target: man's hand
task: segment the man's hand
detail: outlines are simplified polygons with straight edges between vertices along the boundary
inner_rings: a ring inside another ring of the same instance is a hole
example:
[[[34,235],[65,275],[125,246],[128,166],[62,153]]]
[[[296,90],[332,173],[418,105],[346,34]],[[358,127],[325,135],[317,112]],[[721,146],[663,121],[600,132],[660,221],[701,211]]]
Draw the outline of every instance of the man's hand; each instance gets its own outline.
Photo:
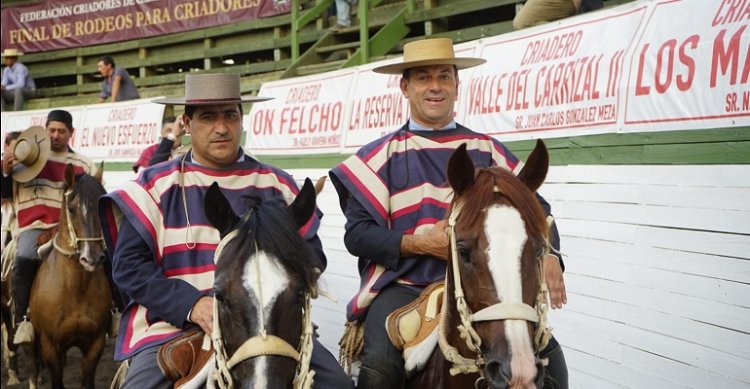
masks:
[[[7,176],[7,175],[11,173],[12,169],[12,168],[17,162],[15,159],[14,155],[12,152],[8,152],[3,155],[3,159],[2,170],[3,174]]]
[[[567,298],[563,275],[559,260],[556,256],[549,254],[544,258],[544,268],[545,278],[548,285],[550,298],[551,307],[554,309],[562,308],[563,305],[567,303]]]
[[[199,325],[206,334],[212,334],[213,326],[213,297],[207,296],[203,296],[195,303],[190,314],[190,321]]]
[[[450,242],[446,231],[447,225],[447,220],[442,220],[434,225],[431,229],[427,230],[424,234],[414,235],[403,235],[401,245],[401,256],[416,255],[428,255],[445,260],[448,256]]]
[[[185,125],[181,116],[175,120],[171,127],[171,132],[175,137],[176,139],[180,139],[186,132],[186,130]]]

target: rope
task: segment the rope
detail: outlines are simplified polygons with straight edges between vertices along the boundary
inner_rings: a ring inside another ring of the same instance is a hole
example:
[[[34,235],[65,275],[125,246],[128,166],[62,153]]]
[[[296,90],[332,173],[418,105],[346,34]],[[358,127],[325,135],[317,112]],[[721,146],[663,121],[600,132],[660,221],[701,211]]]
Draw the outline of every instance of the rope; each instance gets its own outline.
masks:
[[[364,347],[364,322],[354,321],[346,321],[344,332],[339,342],[340,351],[339,352],[339,362],[348,375],[352,375],[352,365],[359,357]]]

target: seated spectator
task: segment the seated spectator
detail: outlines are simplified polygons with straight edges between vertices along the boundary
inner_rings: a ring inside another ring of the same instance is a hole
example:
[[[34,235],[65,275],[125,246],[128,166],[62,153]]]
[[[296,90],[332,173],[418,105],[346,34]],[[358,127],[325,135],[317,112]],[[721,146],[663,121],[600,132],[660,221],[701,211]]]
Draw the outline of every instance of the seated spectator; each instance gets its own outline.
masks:
[[[543,24],[572,16],[576,14],[598,9],[603,7],[603,0],[528,0],[518,12],[513,21],[513,27],[517,30]]]
[[[125,68],[116,67],[114,60],[111,56],[104,56],[99,59],[97,66],[98,70],[103,77],[100,95],[98,102],[103,104],[111,95],[111,102],[115,102],[131,100],[141,98],[136,86]]]
[[[26,66],[22,63],[18,61],[18,57],[24,54],[16,49],[5,49],[2,54],[5,59],[5,67],[2,72],[2,98],[0,98],[0,111],[4,112],[6,101],[13,102],[14,110],[18,111],[22,110],[26,98],[30,98],[35,96],[35,83]]]
[[[332,31],[338,31],[345,28],[351,27],[352,23],[351,17],[353,9],[356,9],[357,4],[357,0],[335,0],[336,8],[337,24],[329,29]]]

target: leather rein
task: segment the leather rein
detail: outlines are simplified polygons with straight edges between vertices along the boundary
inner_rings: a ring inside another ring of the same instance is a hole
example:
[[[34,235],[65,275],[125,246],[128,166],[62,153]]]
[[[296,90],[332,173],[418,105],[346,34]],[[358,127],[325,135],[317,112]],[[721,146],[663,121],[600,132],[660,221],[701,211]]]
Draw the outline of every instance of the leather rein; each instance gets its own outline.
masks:
[[[486,362],[481,350],[482,340],[473,327],[473,323],[484,321],[511,320],[523,320],[534,323],[536,327],[534,338],[534,350],[536,355],[547,346],[552,332],[547,326],[548,297],[549,291],[544,277],[543,258],[550,251],[549,243],[545,243],[545,249],[541,256],[537,258],[541,280],[534,307],[524,303],[500,302],[484,308],[475,313],[471,311],[466,302],[462,285],[458,260],[457,240],[455,230],[456,222],[461,210],[463,203],[456,202],[448,219],[449,229],[449,236],[451,249],[454,291],[456,306],[461,322],[457,327],[461,338],[465,340],[467,347],[477,355],[473,358],[468,358],[461,355],[458,349],[450,344],[447,338],[445,313],[446,309],[443,310],[438,332],[438,343],[445,359],[452,364],[450,375],[478,373],[480,376],[475,385],[485,378],[483,367]],[[444,304],[447,308],[447,300]]]

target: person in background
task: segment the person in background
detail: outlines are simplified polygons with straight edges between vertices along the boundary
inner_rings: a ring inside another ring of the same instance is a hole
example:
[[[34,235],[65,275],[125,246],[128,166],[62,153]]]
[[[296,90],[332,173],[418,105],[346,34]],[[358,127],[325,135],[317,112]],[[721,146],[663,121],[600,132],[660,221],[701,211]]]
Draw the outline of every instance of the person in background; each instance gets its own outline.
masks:
[[[2,72],[2,97],[0,100],[0,111],[5,112],[5,108],[6,102],[12,102],[15,111],[19,111],[23,109],[26,98],[30,98],[35,96],[35,83],[26,66],[22,63],[18,61],[18,57],[24,54],[14,49],[5,49],[2,54],[6,66]]]
[[[115,350],[115,359],[119,361],[129,360],[129,368],[121,388],[172,388],[175,384],[163,374],[156,359],[161,345],[197,328],[211,335],[214,326],[213,309],[214,250],[220,241],[218,231],[206,227],[207,221],[203,205],[203,198],[210,184],[217,183],[237,214],[245,214],[243,197],[283,198],[289,205],[299,191],[293,178],[282,170],[259,161],[241,149],[243,104],[268,100],[260,97],[241,98],[239,74],[188,74],[185,78],[185,97],[155,100],[163,104],[184,105],[183,123],[192,143],[191,151],[178,158],[146,168],[135,179],[100,199],[102,226],[106,243],[113,253],[113,277],[127,302]],[[352,383],[332,354],[314,338],[311,367],[315,371],[314,388],[352,388]],[[311,247],[313,265],[324,271],[327,262],[317,230],[320,216],[313,215],[306,229],[299,231]]]
[[[349,322],[364,323],[364,345],[358,379],[358,388],[401,388],[405,378],[404,362],[401,352],[390,342],[385,325],[387,316],[395,310],[415,300],[426,287],[445,278],[449,245],[445,213],[451,201],[447,177],[448,160],[455,148],[464,142],[477,165],[488,166],[497,165],[514,172],[522,166],[519,160],[505,145],[493,138],[460,125],[454,119],[454,108],[458,95],[458,70],[477,66],[487,61],[480,58],[456,58],[451,39],[437,38],[411,42],[404,45],[403,62],[377,67],[373,71],[384,74],[401,75],[400,88],[403,96],[409,100],[411,117],[401,128],[362,147],[353,155],[330,171],[331,180],[339,196],[340,204],[346,218],[344,241],[348,251],[359,259],[361,288],[346,308]],[[562,272],[563,260],[554,254],[544,257],[546,279],[549,286],[552,307],[559,308],[567,301]],[[567,367],[561,347],[553,337],[540,357],[549,359],[548,374],[555,378],[563,389],[567,389]],[[550,245],[559,250],[559,235],[553,223],[550,233]],[[541,196],[537,196],[548,216],[552,208]]]
[[[32,285],[41,260],[37,251],[39,247],[38,240],[40,235],[58,224],[64,188],[64,172],[67,165],[71,163],[77,173],[95,174],[98,168],[90,159],[72,150],[68,143],[74,132],[71,113],[64,110],[53,110],[47,115],[46,128],[32,127],[23,132],[18,139],[13,152],[4,154],[2,182],[3,197],[8,186],[13,189],[7,198],[12,199],[18,222],[17,250],[13,270],[13,283],[16,312],[16,333],[14,339],[14,344],[32,343],[34,338],[34,330],[27,313]]]
[[[578,13],[582,13],[602,8],[603,6],[603,0],[528,0],[518,12],[513,21],[513,27],[517,30],[543,24],[572,16]]]
[[[111,96],[111,102],[115,102],[131,100],[141,98],[136,86],[125,68],[116,67],[114,60],[111,56],[102,56],[97,63],[98,70],[103,77],[100,94],[98,102],[103,103]]]
[[[147,167],[179,156],[185,153],[189,147],[182,145],[182,139],[185,134],[185,128],[181,118],[177,118],[173,116],[164,117],[160,141],[144,149],[136,163],[132,167],[134,172],[137,173],[141,167]]]
[[[330,30],[335,32],[352,26],[352,18],[353,10],[356,9],[357,4],[357,0],[336,0],[335,2],[336,8],[337,24],[331,27]]]

